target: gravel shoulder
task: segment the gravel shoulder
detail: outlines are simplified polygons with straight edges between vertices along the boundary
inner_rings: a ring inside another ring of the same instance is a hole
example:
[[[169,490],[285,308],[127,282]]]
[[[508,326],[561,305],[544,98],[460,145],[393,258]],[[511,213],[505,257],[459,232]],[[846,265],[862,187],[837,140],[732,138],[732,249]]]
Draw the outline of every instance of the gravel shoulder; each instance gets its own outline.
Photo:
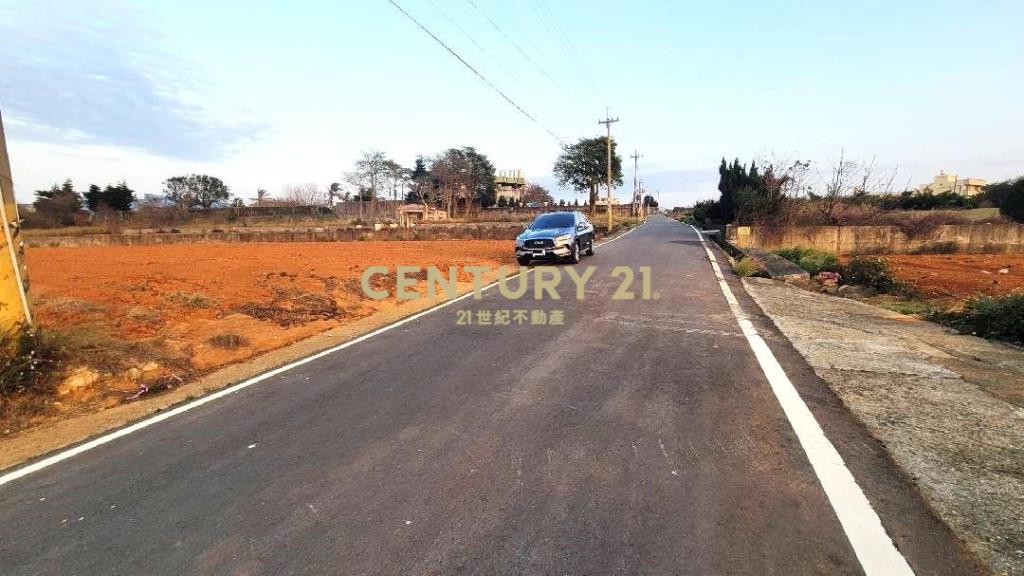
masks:
[[[848,408],[887,449],[897,464],[914,481],[931,508],[995,574],[1024,574],[1024,349],[955,334],[937,325],[852,300],[815,293],[768,279],[744,279],[745,289]]]

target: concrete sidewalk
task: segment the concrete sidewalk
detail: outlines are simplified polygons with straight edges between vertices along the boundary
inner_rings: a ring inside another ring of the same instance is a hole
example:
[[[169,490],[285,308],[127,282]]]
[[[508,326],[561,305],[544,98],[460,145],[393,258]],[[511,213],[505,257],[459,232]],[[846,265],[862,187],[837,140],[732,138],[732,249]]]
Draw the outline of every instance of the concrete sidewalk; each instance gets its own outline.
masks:
[[[997,574],[1024,574],[1024,350],[969,336],[955,335],[940,326],[852,300],[810,292],[772,280],[753,278],[743,281],[748,292],[848,408],[888,450],[898,465],[913,479],[936,514]]]

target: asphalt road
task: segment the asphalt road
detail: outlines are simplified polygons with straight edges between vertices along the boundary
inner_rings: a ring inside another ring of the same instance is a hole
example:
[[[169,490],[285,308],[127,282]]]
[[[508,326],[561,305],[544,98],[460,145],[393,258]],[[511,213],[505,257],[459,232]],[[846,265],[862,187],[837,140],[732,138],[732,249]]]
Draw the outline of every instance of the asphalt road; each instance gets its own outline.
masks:
[[[286,373],[0,486],[0,570],[1,574],[712,574],[859,574],[862,566],[713,276],[704,248],[691,228],[656,216],[647,225],[603,247],[577,267],[597,266],[581,302],[567,277],[560,286],[561,300],[508,299],[492,288],[481,301],[469,298]],[[946,529],[933,518],[881,449],[856,423],[730,277],[732,289],[862,488],[898,548],[917,574],[962,574],[976,571]],[[615,300],[615,266],[650,267],[652,299]],[[458,325],[459,318],[482,311],[509,311],[510,325]],[[562,312],[564,326],[530,325],[531,310]],[[515,310],[527,310],[527,321],[517,325]]]

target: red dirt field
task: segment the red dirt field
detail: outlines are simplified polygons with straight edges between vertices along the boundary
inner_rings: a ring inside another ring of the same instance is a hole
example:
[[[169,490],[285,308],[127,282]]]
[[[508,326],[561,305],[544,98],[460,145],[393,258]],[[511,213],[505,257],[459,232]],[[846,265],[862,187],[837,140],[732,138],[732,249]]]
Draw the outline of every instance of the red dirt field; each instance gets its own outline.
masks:
[[[896,255],[884,256],[892,265],[893,272],[897,277],[914,285],[923,296],[931,298],[964,298],[977,295],[1001,295],[1024,287],[1024,254],[952,254],[948,255]]]
[[[180,382],[206,371],[285,345],[348,322],[404,305],[392,297],[378,301],[364,296],[358,280],[369,265],[390,266],[392,274],[375,282],[377,288],[394,289],[394,266],[436,266],[446,274],[449,267],[514,265],[512,241],[457,241],[215,244],[32,248],[27,250],[31,297],[39,326],[46,332],[61,334],[65,342],[73,342],[78,353],[61,365],[55,384],[76,368],[86,368],[100,376],[98,381],[68,394],[66,382],[55,389],[58,402],[36,397],[31,403],[35,421],[53,416],[53,412],[86,409],[88,405],[115,405],[161,377],[167,382]],[[13,420],[9,404],[0,419],[17,430],[33,423],[24,421],[24,413]],[[473,278],[463,271],[459,280],[468,284]]]

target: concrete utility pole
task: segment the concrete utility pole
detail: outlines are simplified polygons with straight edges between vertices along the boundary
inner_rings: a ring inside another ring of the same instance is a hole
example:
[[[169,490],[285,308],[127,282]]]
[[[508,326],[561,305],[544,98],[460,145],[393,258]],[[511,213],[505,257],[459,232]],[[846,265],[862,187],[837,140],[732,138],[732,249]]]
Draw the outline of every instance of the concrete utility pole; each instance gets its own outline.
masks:
[[[643,216],[642,211],[642,198],[640,195],[640,191],[638,177],[638,159],[642,157],[634,148],[634,154],[630,156],[634,161],[634,188],[633,197],[634,211],[635,215]]]
[[[606,109],[606,116],[605,120],[599,120],[599,124],[605,125],[607,129],[607,187],[608,185],[607,198],[608,232],[610,234],[612,227],[612,206],[611,202],[612,194],[612,156],[611,129],[611,124],[618,122],[619,118],[609,118],[609,109]]]

